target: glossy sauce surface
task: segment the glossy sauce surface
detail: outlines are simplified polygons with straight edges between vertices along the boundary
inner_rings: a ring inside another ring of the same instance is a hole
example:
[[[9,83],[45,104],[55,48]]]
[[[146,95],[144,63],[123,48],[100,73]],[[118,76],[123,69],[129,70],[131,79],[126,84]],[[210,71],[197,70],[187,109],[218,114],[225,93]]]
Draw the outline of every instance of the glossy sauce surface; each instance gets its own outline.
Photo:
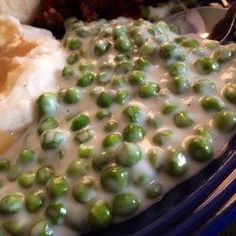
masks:
[[[62,71],[62,76],[58,82],[58,92],[52,91],[58,102],[50,116],[57,120],[57,124],[49,129],[39,132],[39,127],[48,115],[42,107],[43,113],[39,124],[37,121],[1,159],[9,159],[20,168],[18,180],[9,182],[9,174],[1,173],[3,185],[0,189],[0,195],[4,196],[17,192],[27,195],[32,190],[42,191],[45,199],[42,207],[32,214],[23,208],[18,214],[0,215],[0,220],[5,231],[4,221],[19,220],[23,233],[29,232],[33,235],[40,235],[42,228],[38,221],[46,220],[56,235],[76,235],[76,231],[83,232],[92,228],[101,229],[115,222],[124,220],[140,212],[158,200],[168,191],[182,181],[195,174],[206,165],[209,160],[215,157],[236,130],[236,111],[234,90],[236,74],[235,44],[223,47],[216,42],[199,39],[194,35],[183,38],[171,31],[167,25],[162,22],[152,24],[142,20],[134,21],[121,18],[110,22],[100,21],[87,24],[73,20],[67,23],[67,32],[62,42],[68,51],[67,65]],[[67,183],[65,192],[57,196],[49,186],[53,176],[45,185],[41,185],[34,180],[31,187],[22,187],[19,183],[19,176],[26,172],[35,174],[41,166],[49,166],[53,168],[55,176],[65,178]],[[61,222],[51,226],[52,219],[47,214],[45,209],[54,201],[64,204],[66,214]],[[87,179],[92,179],[92,190],[86,197],[85,203],[75,197],[74,189],[79,190],[78,184]],[[19,163],[19,156],[23,149],[33,150],[36,159],[26,166]],[[127,208],[131,209],[128,213],[117,208],[122,208],[116,197],[127,193],[133,194],[136,198],[130,201]],[[217,123],[218,117],[225,112],[231,112],[233,124],[224,129]],[[106,171],[114,166],[123,169],[122,181],[109,179]],[[101,201],[105,204],[102,209],[103,223],[94,216],[95,208]],[[230,55],[223,63],[219,58],[219,49],[226,50]],[[88,71],[93,78],[86,86],[80,81]],[[82,115],[89,117],[89,122],[73,124],[74,120]],[[60,136],[57,143],[45,143],[45,139],[55,138],[55,132]],[[213,58],[212,64],[202,65],[201,58]],[[191,139],[199,139],[204,145],[189,144]],[[127,96],[124,100],[117,95],[125,91]],[[225,94],[227,87],[231,92],[230,100]],[[198,81],[207,81],[207,86],[198,85]],[[72,97],[68,91],[72,88],[77,90]],[[76,163],[80,166],[79,170],[72,170]],[[208,103],[209,97],[219,101]],[[130,134],[134,126],[138,134]],[[140,67],[145,59],[145,68]],[[40,106],[40,98],[36,105]],[[107,96],[102,98],[104,91]]]

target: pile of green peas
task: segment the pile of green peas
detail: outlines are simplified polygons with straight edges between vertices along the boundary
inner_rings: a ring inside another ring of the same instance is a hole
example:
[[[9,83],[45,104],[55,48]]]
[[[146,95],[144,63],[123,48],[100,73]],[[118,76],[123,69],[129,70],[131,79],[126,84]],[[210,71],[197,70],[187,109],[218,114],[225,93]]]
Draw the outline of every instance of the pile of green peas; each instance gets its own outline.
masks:
[[[0,198],[0,219],[5,219],[0,224],[0,231],[13,235],[23,234],[48,236],[53,234],[56,226],[62,224],[82,232],[91,229],[102,229],[108,227],[121,217],[130,217],[140,211],[143,197],[148,200],[160,199],[166,186],[148,173],[142,173],[135,179],[132,175],[132,170],[137,166],[147,162],[150,168],[157,174],[165,173],[173,180],[181,178],[189,172],[189,162],[203,163],[211,160],[215,154],[214,152],[212,128],[226,136],[236,130],[236,112],[229,108],[236,105],[236,85],[234,81],[225,84],[219,94],[216,81],[203,77],[217,74],[226,63],[233,60],[235,52],[229,47],[223,47],[218,49],[208,57],[196,57],[190,68],[188,64],[188,54],[201,47],[201,43],[197,40],[179,36],[172,41],[167,41],[168,35],[173,33],[164,22],[151,24],[143,20],[132,21],[116,20],[110,23],[103,21],[86,24],[72,18],[66,22],[67,31],[63,43],[68,52],[67,64],[62,71],[62,79],[69,85],[57,92],[48,92],[41,95],[36,102],[39,119],[34,134],[37,138],[39,149],[35,150],[25,147],[21,150],[15,162],[4,159],[0,159],[0,173],[6,174],[6,182],[18,185],[20,190]],[[198,125],[192,112],[178,101],[172,102],[170,97],[183,98],[191,93],[199,98],[198,105],[200,110],[212,118],[207,126]],[[149,80],[148,71],[158,63],[164,65],[168,80],[164,89],[158,77],[155,81]],[[87,217],[77,221],[71,216],[67,201],[86,209]],[[146,105],[163,100],[162,106],[156,108],[159,112],[151,115],[146,112]],[[189,130],[190,135],[183,140],[184,146],[174,146],[179,134],[183,130]],[[17,216],[24,212],[38,216],[26,222],[17,220]],[[191,83],[189,77],[189,69],[200,77]],[[82,104],[91,103],[95,111],[81,109]],[[136,192],[129,190],[129,185],[141,189],[143,196],[139,196]],[[169,119],[175,129],[165,128],[165,119]],[[68,154],[67,145],[72,146],[78,153]],[[110,201],[102,199],[101,192],[110,196]],[[150,146],[147,151],[143,147],[145,141]],[[101,127],[98,132],[95,128],[97,124]],[[167,89],[171,96],[162,92]],[[140,103],[131,103],[137,99]]]

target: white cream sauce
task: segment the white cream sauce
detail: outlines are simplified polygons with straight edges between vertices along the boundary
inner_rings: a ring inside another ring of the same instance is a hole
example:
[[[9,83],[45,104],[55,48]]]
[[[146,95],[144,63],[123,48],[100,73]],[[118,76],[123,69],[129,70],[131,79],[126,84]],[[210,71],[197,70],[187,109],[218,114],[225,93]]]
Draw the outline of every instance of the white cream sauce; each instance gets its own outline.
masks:
[[[142,159],[135,166],[128,169],[130,181],[128,187],[122,192],[134,192],[140,198],[141,204],[137,214],[158,200],[148,200],[145,195],[144,189],[131,182],[143,174],[151,176],[161,184],[163,188],[163,195],[179,183],[198,173],[206,164],[200,164],[194,161],[190,158],[187,158],[188,168],[187,174],[179,178],[175,177],[171,177],[163,171],[155,170],[150,164],[146,156],[148,151],[153,148],[159,150],[164,163],[165,161],[165,154],[168,148],[173,147],[184,149],[184,141],[193,134],[193,127],[200,125],[208,125],[211,129],[213,140],[212,139],[215,159],[219,156],[220,151],[233,134],[223,134],[216,130],[212,125],[213,112],[204,112],[198,100],[203,96],[193,93],[191,89],[183,95],[175,95],[170,93],[166,85],[170,77],[162,61],[159,57],[145,72],[146,77],[145,81],[155,82],[159,85],[161,89],[159,93],[165,95],[149,99],[142,99],[136,93],[135,87],[126,84],[121,88],[129,91],[129,97],[128,101],[124,106],[115,104],[111,106],[112,117],[109,119],[115,119],[120,123],[116,132],[122,132],[128,123],[122,114],[123,109],[129,105],[140,105],[145,118],[158,114],[163,120],[161,130],[166,128],[175,132],[176,136],[169,145],[158,147],[152,143],[152,137],[155,132],[152,128],[145,127],[146,131],[145,138],[139,144],[142,151]],[[90,116],[90,123],[89,128],[95,131],[95,136],[84,144],[94,147],[96,153],[100,153],[104,150],[102,146],[102,141],[108,133],[104,133],[104,125],[108,122],[108,118],[101,121],[96,120],[96,113],[98,109],[95,98],[90,96],[90,91],[94,89],[105,89],[110,88],[110,84],[98,86],[95,81],[91,86],[81,89],[81,99],[79,103],[75,105],[66,105],[61,102],[57,117],[60,121],[59,129],[63,130],[66,134],[66,142],[64,143],[63,150],[65,154],[64,158],[60,159],[58,153],[54,151],[43,151],[40,145],[40,139],[37,133],[37,123],[28,129],[28,130],[17,142],[14,146],[1,157],[7,158],[16,161],[20,152],[24,148],[28,148],[34,150],[38,159],[45,165],[51,165],[55,170],[56,175],[66,175],[67,168],[71,162],[78,159],[78,145],[73,141],[74,133],[70,131],[71,121],[65,121],[69,114],[86,113]],[[193,62],[201,56],[192,50],[180,47],[181,52],[187,53],[187,73],[186,77],[191,84],[197,80],[205,78],[214,81],[217,88],[213,93],[217,96],[220,96],[223,88],[227,82],[236,83],[236,58],[220,66],[220,71],[207,76],[201,75],[197,72],[193,66]],[[74,180],[68,178],[69,186],[69,190],[66,197],[59,199],[67,205],[68,217],[79,225],[85,226],[89,208],[88,205],[75,202],[72,198],[71,193],[71,187]],[[172,114],[166,115],[162,115],[160,111],[164,104],[170,100],[178,104],[178,110],[190,111],[195,123],[189,128],[177,128],[174,123]],[[114,66],[114,58],[117,53],[113,48],[104,56],[98,58],[94,56],[92,41],[97,38],[92,38],[88,37],[82,41],[85,54],[84,59],[80,59],[79,63],[85,60],[93,64],[95,68],[94,73],[99,72],[99,66],[102,61],[110,61]],[[114,194],[106,192],[100,185],[100,173],[95,172],[92,168],[91,163],[91,158],[87,161],[91,169],[86,175],[93,176],[96,180],[98,186],[97,191],[97,199],[104,200],[111,205]],[[7,183],[0,190],[0,196],[2,197],[15,192],[20,192],[24,193],[29,191],[20,187],[17,182]],[[16,216],[26,221],[31,225],[40,218],[44,218],[44,208],[38,213],[29,214],[25,210]],[[82,73],[77,70],[76,75],[72,80],[66,80],[62,78],[58,81],[58,89],[66,89],[75,86],[77,82],[77,78]],[[65,225],[54,226],[55,236],[65,235],[69,236],[76,235],[76,232],[70,229]],[[103,22],[101,28],[104,29],[120,24],[124,24],[128,27],[134,21],[121,18],[110,22]],[[164,30],[160,36],[168,42],[179,36],[168,30]],[[204,51],[209,57],[213,54],[216,49],[205,48],[206,40],[199,40]],[[152,40],[146,29],[153,24],[145,21],[142,26],[143,33]],[[26,171],[36,171],[42,164],[36,163],[24,169]],[[236,111],[236,106],[230,103],[222,97],[225,104],[231,111]],[[131,60],[134,60],[140,55],[136,49],[131,55]],[[66,37],[74,36],[73,31],[68,31]],[[0,179],[7,182],[6,176],[1,174]],[[87,25],[93,29],[97,23],[91,23]],[[7,217],[0,215],[0,222],[4,221]],[[157,48],[160,47],[161,43],[155,43]],[[124,220],[118,217],[114,220],[119,221]],[[36,184],[32,189],[40,188]],[[144,119],[139,125],[144,126]]]

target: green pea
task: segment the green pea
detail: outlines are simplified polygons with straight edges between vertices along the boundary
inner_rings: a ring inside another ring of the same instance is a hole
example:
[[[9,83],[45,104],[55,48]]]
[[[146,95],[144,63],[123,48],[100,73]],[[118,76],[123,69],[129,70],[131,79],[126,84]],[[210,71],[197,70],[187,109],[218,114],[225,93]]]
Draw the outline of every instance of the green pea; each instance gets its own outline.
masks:
[[[109,71],[105,71],[98,73],[97,77],[96,78],[96,80],[97,80],[99,84],[106,84],[110,82],[112,78],[112,73]]]
[[[92,70],[94,67],[95,66],[91,63],[86,61],[84,61],[80,63],[78,67],[80,71],[84,72]]]
[[[137,142],[142,141],[145,135],[145,131],[143,127],[142,127],[134,124],[130,124],[124,129],[123,134],[123,139],[128,142],[132,142],[136,143]]]
[[[223,47],[225,48],[221,48],[216,51],[213,56],[214,59],[219,63],[224,63],[228,61],[233,57],[233,53],[232,50],[231,50],[228,48]]]
[[[120,133],[114,133],[110,134],[104,138],[102,144],[104,148],[106,148],[117,147],[122,141],[122,137]]]
[[[155,181],[153,181],[147,185],[146,188],[146,197],[149,199],[156,199],[158,196],[159,198],[162,193],[162,186],[158,183]]]
[[[30,234],[30,236],[53,236],[54,232],[54,231],[51,224],[47,221],[45,220],[41,220],[35,224],[31,229]]]
[[[49,166],[43,166],[37,170],[36,177],[36,182],[39,184],[46,184],[49,179],[53,176],[54,172],[54,170]]]
[[[141,56],[146,58],[149,57],[147,58],[151,58],[156,54],[157,50],[157,47],[155,43],[151,41],[148,41],[142,45],[139,50],[139,52]]]
[[[0,200],[0,212],[4,214],[12,214],[20,212],[22,210],[24,202],[24,195],[23,195],[19,193],[13,193],[15,194],[8,195],[4,197]]]
[[[58,127],[59,126],[59,122],[56,118],[52,117],[45,117],[47,118],[43,118],[40,122],[37,129],[38,134],[42,134],[43,132],[48,130],[50,129],[54,129]]]
[[[129,106],[126,108],[125,109],[123,112],[123,113],[128,120],[129,121],[135,123],[140,122],[142,118],[142,112],[140,108],[140,107],[132,105],[130,106]]]
[[[116,193],[124,189],[128,184],[128,172],[124,168],[117,166],[113,165],[115,166],[111,166],[104,169],[101,173],[100,179],[102,186],[107,192]]]
[[[54,129],[50,129],[52,130],[45,131],[42,135],[41,147],[45,150],[56,149],[62,148],[61,147],[64,142],[66,138],[64,132]]]
[[[84,232],[90,230],[91,230],[91,226],[89,224],[88,220],[88,216],[87,211],[85,214],[84,210],[79,214],[79,218],[77,212],[72,209],[74,208],[69,208],[67,214],[65,218],[65,223],[67,226],[68,227],[77,232]],[[80,205],[81,207],[81,204]],[[83,206],[82,207],[83,209]],[[89,211],[89,208],[88,209]]]
[[[236,129],[236,114],[235,112],[225,111],[221,111],[217,113],[216,113],[213,119],[213,123],[216,128],[222,132],[230,132]]]
[[[82,179],[82,180],[75,183],[74,183],[72,191],[73,196],[76,201],[80,203],[88,203],[96,199],[97,196],[96,185],[94,180],[90,178],[86,177]]]
[[[167,115],[171,113],[175,112],[178,107],[178,105],[174,103],[170,102],[166,102],[162,108],[161,112],[163,113],[161,114]]]
[[[183,62],[187,60],[188,58],[188,54],[186,53],[180,53],[176,58],[177,61]]]
[[[138,26],[136,26],[132,25],[129,29],[129,33],[131,37],[135,37],[140,31],[140,27]]]
[[[174,41],[179,44],[184,40],[186,40],[186,37],[182,36],[181,37],[175,38],[175,40]]]
[[[139,47],[143,45],[150,37],[146,37],[148,36],[143,34],[143,33],[140,32],[136,34],[134,38],[134,40],[135,44]]]
[[[194,65],[196,70],[201,74],[208,75],[206,74],[211,74],[211,73],[219,71],[219,66],[218,62],[213,59],[205,57],[203,57],[195,61]]]
[[[7,178],[9,182],[11,182],[15,181],[22,172],[22,167],[20,165],[16,164],[12,166],[11,167],[8,171],[7,174]]]
[[[89,211],[88,219],[91,226],[97,229],[102,229],[108,227],[112,224],[112,214],[108,206],[104,201],[100,200],[99,200],[92,205]]]
[[[134,71],[129,75],[128,79],[130,84],[133,85],[138,85],[142,83],[143,83],[144,79],[145,81],[145,76],[143,72],[135,70],[136,71]]]
[[[99,69],[102,71],[112,71],[113,69],[113,63],[112,63],[106,61],[102,62],[99,66]]]
[[[11,235],[23,235],[26,233],[24,232],[27,226],[25,222],[22,220],[7,220],[7,221],[3,223],[3,228],[4,226],[5,231]],[[5,236],[5,234],[2,234],[0,235]]]
[[[62,76],[67,79],[68,79],[74,76],[74,70],[73,66],[65,66],[62,72]]]
[[[112,27],[108,27],[104,29],[103,28],[102,35],[102,36],[107,37],[111,37],[113,32],[113,31]]]
[[[104,130],[107,132],[111,132],[117,129],[119,125],[117,121],[115,120],[112,120],[108,121],[108,123],[104,126]]]
[[[103,152],[99,155],[98,156],[93,158],[92,163],[93,169],[96,171],[100,171],[111,163],[114,159],[115,154],[114,151],[108,150],[104,152]]]
[[[166,129],[158,131],[154,134],[153,139],[153,143],[160,146],[168,144],[174,139],[175,135],[175,133],[173,131]]]
[[[80,99],[80,92],[79,88],[75,87],[68,89],[65,93],[63,99],[65,103],[69,104],[73,104],[77,103]]]
[[[72,50],[77,50],[81,48],[82,44],[80,40],[81,39],[75,38],[71,38],[67,40],[67,45],[68,49],[74,51]]]
[[[188,48],[194,48],[199,47],[200,44],[197,40],[193,39],[183,39],[181,42],[181,46]]]
[[[134,65],[135,63],[134,68],[135,70],[139,70],[141,71],[146,70],[149,66],[150,68],[150,62],[142,57],[139,57],[139,58],[135,60]]]
[[[116,64],[116,68],[115,68],[117,73],[125,74],[129,72],[133,69],[133,65],[132,62],[131,62],[127,60],[122,60],[124,61],[120,61]]]
[[[126,37],[128,32],[126,27],[122,25],[120,25],[116,26],[113,30],[113,36],[115,39],[124,36],[122,37]]]
[[[84,129],[80,131],[76,134],[76,135],[74,139],[77,142],[75,143],[81,144],[86,142],[90,140],[94,135],[94,131],[90,129]]]
[[[138,171],[138,173],[137,173],[133,176],[131,175],[132,180],[136,186],[137,185],[139,187],[146,188],[146,186],[150,184],[150,183],[154,181],[153,176],[154,175],[144,172],[145,173]]]
[[[90,28],[87,26],[82,26],[76,29],[76,35],[80,37],[85,38],[89,36],[91,32],[90,33]]]
[[[224,109],[225,107],[225,105],[223,101],[219,98],[215,96],[206,96],[204,97],[200,100],[201,104],[201,105],[205,111],[220,111]]]
[[[160,154],[157,149],[153,149],[153,148],[149,150],[147,154],[147,159],[148,157],[149,162],[153,168],[159,170],[157,169],[161,169],[162,165],[162,160]]]
[[[111,87],[116,88],[120,88],[124,83],[124,77],[121,75],[115,75],[112,77],[111,86]]]
[[[130,51],[132,48],[132,43],[128,37],[126,36],[122,36],[118,38],[115,41],[115,49],[120,52],[124,53]]]
[[[212,134],[207,126],[203,126],[199,125],[201,126],[196,126],[194,129],[194,134],[205,137],[206,138],[211,141],[212,141]]]
[[[173,93],[179,95],[184,93],[188,91],[189,87],[189,83],[187,79],[179,77],[174,77],[169,80],[167,85],[169,90]]]
[[[30,187],[34,184],[35,178],[35,173],[33,172],[27,172],[23,173],[19,176],[17,180],[20,186],[25,188],[29,188]]]
[[[117,62],[125,61],[129,61],[130,58],[126,55],[124,54],[119,54],[115,56],[114,61]]]
[[[20,154],[19,157],[19,162],[23,165],[27,165],[32,163],[35,159],[35,152],[33,150],[27,149],[23,149]]]
[[[71,177],[78,177],[83,176],[88,172],[89,168],[88,164],[82,161],[83,160],[77,160],[79,161],[75,161],[71,162],[67,170],[67,175],[69,175]]]
[[[135,26],[146,26],[146,21],[142,18],[137,19],[135,22],[134,21],[132,25]]]
[[[168,67],[168,71],[170,75],[175,77],[178,76],[185,76],[187,72],[187,67],[185,63],[181,62],[177,62],[173,64]]]
[[[99,110],[96,114],[96,118],[99,120],[103,120],[103,119],[111,117],[112,113],[108,110],[106,109],[103,109]]]
[[[52,197],[57,198],[66,195],[66,194],[68,190],[68,185],[67,180],[65,176],[55,176],[51,178],[50,178],[47,183],[47,189],[48,191]]]
[[[162,32],[162,31],[158,25],[153,25],[148,28],[148,32],[153,36],[158,36],[163,33]]]
[[[231,103],[236,104],[236,83],[232,84],[234,83],[230,84],[228,84],[224,89],[223,93],[225,98]]]
[[[71,65],[72,64],[76,63],[78,61],[79,57],[77,53],[74,52],[70,54],[67,58],[67,63]]]
[[[194,92],[195,92],[199,94],[209,94],[213,92],[216,88],[215,83],[213,81],[205,79],[201,79],[203,80],[199,80],[193,84],[193,88]]]
[[[112,207],[114,214],[118,215],[119,216],[127,216],[131,215],[137,211],[140,206],[140,201],[136,195],[132,193],[123,193],[116,195],[113,200]]]
[[[111,47],[111,43],[108,41],[102,40],[98,40],[95,45],[94,48],[94,54],[97,56],[102,56],[106,54],[109,50]]]
[[[184,153],[173,148],[169,150],[166,157],[166,169],[167,173],[171,176],[178,177],[184,175],[187,171],[188,167],[187,160],[184,154]]]
[[[121,104],[119,105],[124,105],[126,103],[128,96],[128,92],[123,90],[119,90],[121,91],[117,91],[117,92],[114,99],[116,103]]]
[[[50,203],[45,212],[46,215],[49,220],[54,224],[59,224],[63,222],[66,216],[67,212],[67,210],[63,203],[62,203],[58,201]]]
[[[145,98],[151,98],[155,96],[156,96],[160,89],[158,85],[155,83],[151,82],[147,82],[139,86],[138,93],[140,97]]]
[[[71,128],[72,131],[77,131],[89,125],[90,121],[90,119],[88,115],[86,114],[80,114],[73,118]]]
[[[135,26],[145,26],[146,25],[146,21],[142,18],[140,18],[136,20],[133,24]]]
[[[168,59],[172,59],[177,57],[179,53],[179,49],[177,45],[174,43],[167,43],[162,46],[161,45],[160,52],[160,56],[161,58],[166,60]]]
[[[93,151],[93,147],[85,145],[86,144],[81,144],[79,148],[79,157],[83,159],[85,159],[89,158],[93,155],[94,149]]]
[[[25,206],[27,210],[28,211],[32,213],[32,212],[36,212],[38,211],[44,206],[45,200],[44,192],[41,190],[37,190],[28,193],[25,198]]]
[[[95,74],[91,72],[87,71],[85,71],[81,76],[78,81],[77,86],[82,87],[86,87],[90,85],[91,85],[95,78]]]
[[[58,97],[56,94],[52,93],[45,93],[38,98],[37,103],[38,109],[41,114],[47,116],[51,116],[55,114],[59,106]]]
[[[220,45],[221,44],[217,41],[213,40],[207,40],[206,44],[205,42],[205,47],[212,50],[215,49],[217,49]]]
[[[159,34],[164,34],[169,33],[171,29],[170,28],[168,24],[163,21],[158,21],[154,24],[155,30],[156,28],[156,33]]]
[[[101,93],[100,94],[97,99],[97,105],[103,108],[107,108],[111,106],[113,102],[114,98],[114,93],[113,93],[110,91],[104,91]]]
[[[187,141],[186,147],[188,154],[190,157],[199,162],[205,162],[212,158],[213,156],[213,148],[211,143],[206,137],[200,136],[196,136],[191,138]]]
[[[184,111],[179,111],[181,112],[176,113],[174,117],[174,121],[176,126],[180,128],[185,128],[191,126],[193,123],[194,122],[192,118],[188,113]]]
[[[160,126],[162,122],[162,121],[159,115],[158,116],[156,115],[154,116],[148,116],[146,120],[146,125],[150,127],[151,128],[157,129],[156,128],[160,127]]]
[[[131,143],[125,142],[120,145],[121,146],[117,149],[116,154],[116,161],[121,165],[125,167],[130,167],[134,165],[141,160],[142,156],[142,153],[140,148],[138,144]]]
[[[4,159],[0,160],[0,172],[4,172],[8,171],[11,167],[11,161],[9,160]]]

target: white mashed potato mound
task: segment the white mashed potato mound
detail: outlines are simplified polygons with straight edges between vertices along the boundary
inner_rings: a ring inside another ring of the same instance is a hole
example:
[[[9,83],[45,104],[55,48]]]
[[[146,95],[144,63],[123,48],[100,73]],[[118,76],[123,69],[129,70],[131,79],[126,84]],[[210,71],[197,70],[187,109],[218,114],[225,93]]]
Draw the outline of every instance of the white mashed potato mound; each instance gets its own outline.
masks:
[[[55,40],[51,33],[47,30],[39,29],[33,27],[19,24],[19,21],[12,17],[4,15],[0,15],[0,133],[7,132],[16,132],[25,128],[31,124],[34,120],[36,115],[35,109],[35,102],[39,95],[48,91],[55,91],[57,88],[59,79],[59,74],[65,63],[66,53],[61,45],[59,41]]]
[[[20,22],[25,23],[29,23],[37,11],[41,2],[41,0],[0,0],[0,14],[5,14],[13,16],[17,18]]]

